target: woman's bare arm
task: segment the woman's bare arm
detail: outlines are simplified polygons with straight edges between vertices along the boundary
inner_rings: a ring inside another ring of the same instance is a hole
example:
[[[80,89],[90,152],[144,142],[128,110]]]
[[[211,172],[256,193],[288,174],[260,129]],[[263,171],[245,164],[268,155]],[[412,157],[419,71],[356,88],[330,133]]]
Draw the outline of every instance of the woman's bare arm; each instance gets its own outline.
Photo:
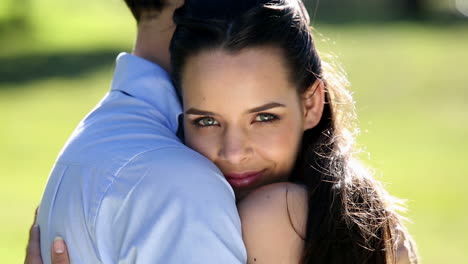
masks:
[[[271,264],[278,263],[299,263],[301,258],[304,244],[303,239],[304,236],[307,216],[307,192],[305,188],[299,185],[290,183],[276,183],[259,188],[251,193],[238,204],[239,213],[241,218],[242,224],[243,239],[247,249],[248,263],[267,263]]]

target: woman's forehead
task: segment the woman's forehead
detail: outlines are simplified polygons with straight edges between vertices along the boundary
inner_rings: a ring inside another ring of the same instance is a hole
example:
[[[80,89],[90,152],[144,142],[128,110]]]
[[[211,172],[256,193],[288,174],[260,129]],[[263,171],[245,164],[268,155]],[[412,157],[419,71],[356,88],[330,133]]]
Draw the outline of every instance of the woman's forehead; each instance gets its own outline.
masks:
[[[294,90],[294,85],[290,83],[287,69],[284,65],[282,55],[277,49],[269,47],[255,48],[245,49],[235,53],[229,53],[220,49],[203,52],[189,59],[183,72],[182,77],[182,89],[184,101],[201,100],[205,100],[209,98],[217,97],[226,101],[260,99],[271,96],[281,96]]]

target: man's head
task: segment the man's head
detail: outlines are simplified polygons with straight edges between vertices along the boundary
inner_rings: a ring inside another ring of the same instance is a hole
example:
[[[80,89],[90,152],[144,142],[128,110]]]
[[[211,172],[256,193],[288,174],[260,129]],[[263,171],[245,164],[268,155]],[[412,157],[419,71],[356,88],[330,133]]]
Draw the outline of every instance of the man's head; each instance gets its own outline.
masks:
[[[135,45],[132,54],[153,62],[159,65],[169,71],[170,67],[169,44],[175,29],[175,25],[173,19],[173,15],[175,10],[183,5],[185,1],[183,0],[125,0],[125,2],[129,8],[137,22],[137,33]]]
[[[160,13],[163,9],[169,6],[174,5],[180,6],[185,0],[125,0],[125,2],[135,18],[139,22],[147,17],[147,16],[152,17],[156,14]]]

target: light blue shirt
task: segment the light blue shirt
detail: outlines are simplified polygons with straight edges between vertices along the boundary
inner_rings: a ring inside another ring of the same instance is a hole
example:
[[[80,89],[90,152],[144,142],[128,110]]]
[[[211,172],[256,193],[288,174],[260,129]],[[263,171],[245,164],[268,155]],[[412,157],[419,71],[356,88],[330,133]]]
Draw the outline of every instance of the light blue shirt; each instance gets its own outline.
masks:
[[[50,247],[54,238],[59,235],[66,240],[72,263],[246,263],[246,251],[242,241],[240,220],[235,203],[234,193],[216,166],[206,158],[185,146],[176,136],[178,116],[182,110],[174,88],[167,73],[157,65],[133,55],[122,53],[118,57],[111,90],[91,113],[79,124],[60,154],[52,171],[42,198],[37,220],[41,231],[41,247],[44,263],[50,263]]]

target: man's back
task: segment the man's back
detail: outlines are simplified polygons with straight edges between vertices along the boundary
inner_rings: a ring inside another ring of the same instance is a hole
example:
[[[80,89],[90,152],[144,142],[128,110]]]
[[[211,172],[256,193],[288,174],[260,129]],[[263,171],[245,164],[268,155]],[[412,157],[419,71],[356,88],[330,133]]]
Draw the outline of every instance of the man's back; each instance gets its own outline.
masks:
[[[63,236],[69,245],[71,260],[76,263],[114,263],[118,262],[133,263],[178,263],[190,261],[207,263],[210,259],[214,262],[233,263],[245,262],[246,254],[241,239],[240,222],[237,214],[233,192],[215,166],[204,157],[184,146],[176,136],[177,118],[181,111],[174,89],[166,72],[152,63],[128,54],[119,55],[111,92],[102,101],[80,124],[61,153],[50,176],[39,211],[38,222],[41,228],[41,245],[50,245],[55,236]],[[43,247],[42,252],[43,260],[50,260],[49,247]]]

